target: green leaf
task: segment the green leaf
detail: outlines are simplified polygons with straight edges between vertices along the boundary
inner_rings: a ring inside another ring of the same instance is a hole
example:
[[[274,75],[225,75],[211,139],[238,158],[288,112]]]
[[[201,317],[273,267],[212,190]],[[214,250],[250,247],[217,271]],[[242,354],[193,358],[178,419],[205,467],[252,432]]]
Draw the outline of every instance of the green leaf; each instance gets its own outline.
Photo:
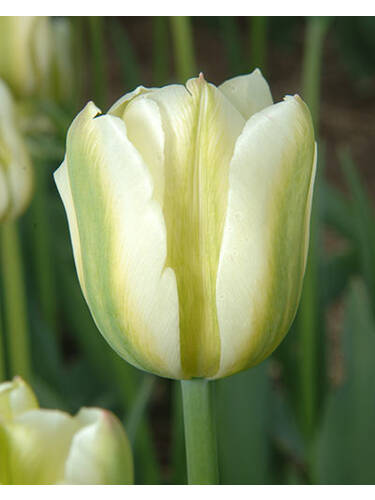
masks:
[[[320,187],[323,206],[324,206],[323,213],[325,223],[335,229],[346,238],[353,239],[355,232],[355,222],[349,201],[340,191],[323,180]]]
[[[224,379],[217,381],[215,398],[216,402],[217,430],[220,479],[221,484],[264,484],[268,483],[269,463],[268,435],[267,431],[270,412],[269,402],[270,388],[267,373],[268,362],[265,362],[252,369]]]
[[[368,288],[373,306],[375,306],[375,236],[373,210],[371,201],[361,180],[357,169],[348,151],[340,151],[340,158],[343,171],[352,196],[352,209],[354,218],[355,238],[359,253],[360,265],[361,271]]]
[[[139,67],[134,49],[125,30],[121,25],[118,19],[112,19],[110,33],[112,41],[112,45],[114,50],[120,67],[124,89],[124,91],[133,89],[142,83],[140,72],[140,67]]]
[[[330,395],[326,405],[325,415],[317,441],[315,453],[315,473],[316,481],[320,484],[374,484],[375,480],[375,390],[374,386],[375,374],[374,354],[375,350],[375,327],[374,318],[371,312],[370,301],[364,285],[361,281],[355,281],[352,285],[346,300],[346,311],[342,342],[344,366],[344,378],[342,384]]]
[[[248,64],[244,64],[245,60],[243,54],[240,32],[236,17],[230,16],[222,16],[218,18],[219,22],[219,26],[225,49],[229,70],[232,75],[238,75],[244,72],[248,72],[249,66]]]

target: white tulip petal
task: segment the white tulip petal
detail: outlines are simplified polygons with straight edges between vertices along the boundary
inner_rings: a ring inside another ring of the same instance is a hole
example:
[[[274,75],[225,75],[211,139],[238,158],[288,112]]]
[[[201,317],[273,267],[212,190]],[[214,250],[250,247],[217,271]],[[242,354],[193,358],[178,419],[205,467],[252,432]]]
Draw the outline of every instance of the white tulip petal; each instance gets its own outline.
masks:
[[[225,376],[260,362],[277,346],[287,331],[294,316],[300,295],[307,251],[312,185],[314,173],[314,144],[311,117],[305,104],[297,97],[287,97],[285,101],[267,108],[250,118],[237,142],[230,168],[228,205],[217,279],[217,305],[221,344],[221,354],[220,369],[214,378]]]
[[[7,482],[14,484],[54,484],[62,481],[64,476],[64,468],[73,435],[79,427],[79,423],[66,413],[55,410],[31,410],[16,417],[13,422],[8,424],[2,429],[1,434],[5,441],[7,456],[6,460],[9,476]]]
[[[74,436],[66,463],[64,480],[65,484],[133,484],[133,468],[132,457],[129,443],[121,423],[109,411],[93,408],[82,408],[75,418],[82,427]]]
[[[66,211],[69,224],[70,234],[73,250],[75,264],[80,284],[84,295],[86,296],[86,289],[84,279],[81,247],[77,219],[72,196],[68,170],[65,158],[64,161],[54,174],[55,181]]]
[[[126,108],[131,101],[135,98],[140,95],[146,94],[153,91],[155,89],[148,89],[142,86],[138,86],[136,89],[126,94],[118,99],[111,107],[108,111],[108,114],[118,117],[122,118],[124,114]]]
[[[247,75],[242,75],[226,81],[218,87],[219,89],[245,118],[246,121],[254,114],[271,105],[272,105],[273,101],[269,86],[259,69],[255,69],[253,72]]]
[[[37,409],[39,406],[36,398],[30,387],[19,377],[15,377],[13,381],[0,384],[0,420],[5,421],[9,421],[27,411],[33,409]]]
[[[22,95],[30,95],[35,88],[36,80],[33,65],[32,50],[32,35],[37,16],[0,16],[0,77],[6,80],[15,93]]]
[[[137,149],[152,176],[154,188],[153,193],[153,197],[163,208],[164,186],[164,135],[161,116],[158,105],[151,100],[143,96],[132,100],[126,107],[122,118],[126,126],[128,138]]]
[[[82,262],[86,299],[98,327],[107,340],[120,355],[137,366],[167,376],[178,378],[181,374],[178,319],[178,300],[175,276],[172,270],[165,267],[166,253],[166,230],[160,204],[153,199],[153,183],[152,178],[139,153],[127,138],[125,124],[117,117],[106,115],[95,117],[100,111],[90,102],[72,124],[68,134],[66,162],[78,229],[80,250],[85,257]],[[65,197],[64,202],[68,205],[69,199]],[[59,176],[55,179],[59,186]]]

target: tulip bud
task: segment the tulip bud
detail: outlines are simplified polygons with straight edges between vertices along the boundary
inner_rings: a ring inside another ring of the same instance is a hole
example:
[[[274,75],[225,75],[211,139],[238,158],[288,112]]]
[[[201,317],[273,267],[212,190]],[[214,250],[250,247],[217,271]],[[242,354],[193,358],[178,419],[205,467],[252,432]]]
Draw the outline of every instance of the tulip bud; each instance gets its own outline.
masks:
[[[23,98],[37,95],[41,97],[52,97],[58,101],[66,101],[72,97],[73,65],[70,22],[65,18],[52,19],[41,16],[2,16],[0,20],[0,78],[7,82],[17,98]]]
[[[31,161],[22,136],[19,130],[16,115],[15,106],[11,95],[5,83],[0,80],[0,222],[14,218],[21,214],[25,209],[30,200],[32,189],[32,172]]]
[[[49,21],[47,17],[37,16],[2,16],[0,19],[0,77],[4,79],[12,89],[17,97],[26,97],[46,89],[46,83],[49,77],[51,53],[51,37]]]
[[[111,412],[97,408],[82,408],[74,418],[63,411],[39,409],[36,399],[31,389],[18,377],[11,382],[0,384],[0,484],[131,484],[133,480],[133,466],[130,446],[122,425]]]
[[[194,377],[220,378],[253,366],[267,357],[283,339],[294,317],[300,296],[307,255],[311,204],[315,170],[315,150],[313,126],[308,108],[298,96],[286,96],[283,102],[273,104],[269,86],[257,69],[251,74],[231,79],[217,88],[200,77],[188,81],[186,86],[172,85],[157,89],[139,88],[123,97],[104,116],[91,101],[74,120],[68,132],[65,160],[54,176],[67,213],[76,266],[82,290],[98,328],[113,348],[126,360],[138,367],[166,377],[188,379]]]

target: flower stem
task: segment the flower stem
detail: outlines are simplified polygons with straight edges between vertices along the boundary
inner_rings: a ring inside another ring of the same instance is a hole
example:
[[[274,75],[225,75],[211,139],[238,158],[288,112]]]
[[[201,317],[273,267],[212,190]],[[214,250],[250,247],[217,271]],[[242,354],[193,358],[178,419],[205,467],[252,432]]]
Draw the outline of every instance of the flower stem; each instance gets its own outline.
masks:
[[[89,19],[89,26],[91,46],[91,70],[93,79],[94,93],[96,103],[101,107],[105,107],[107,104],[107,81],[106,77],[107,73],[105,65],[106,60],[104,36],[104,30],[103,19],[99,16],[91,16]]]
[[[167,18],[164,16],[156,16],[152,18],[153,26],[153,83],[158,86],[164,85],[169,79],[169,61],[168,52],[169,48],[168,33],[168,27]]]
[[[196,72],[196,66],[195,62],[193,37],[190,17],[186,16],[171,16],[170,21],[176,65],[176,70],[178,79],[182,84]]]
[[[261,69],[263,74],[267,73],[266,72],[267,40],[267,17],[263,16],[253,16],[249,18],[250,38],[250,47],[251,57],[250,62],[251,62],[250,66],[252,69],[259,68]]]
[[[316,429],[319,389],[319,368],[318,347],[320,334],[320,319],[321,314],[318,291],[318,283],[320,236],[320,224],[319,202],[320,180],[322,164],[320,157],[311,217],[310,246],[301,299],[297,320],[299,324],[301,349],[299,376],[300,384],[300,420],[306,444],[306,459],[309,479],[312,483],[313,442]],[[314,124],[316,135],[318,138],[321,67],[324,41],[329,24],[329,18],[319,17],[309,17],[307,20],[302,80],[303,96],[310,108]]]
[[[307,22],[305,40],[305,47],[303,63],[303,73],[302,78],[303,96],[307,103],[311,112],[313,118],[316,134],[318,136],[319,114],[320,90],[321,68],[323,45],[326,34],[329,26],[330,18],[326,17],[308,17]]]
[[[27,323],[26,300],[25,294],[21,252],[18,230],[15,222],[7,222],[2,225],[1,230],[1,258],[4,294],[5,330],[7,337],[7,344],[9,349],[11,376],[19,375],[29,381],[31,372],[30,365],[30,353]]]
[[[218,484],[218,463],[215,430],[210,393],[210,388],[213,383],[203,379],[181,380],[182,391],[185,435],[188,477],[188,484]]]
[[[4,381],[6,377],[5,359],[4,352],[4,342],[2,318],[0,314],[0,383]],[[1,309],[0,307],[0,311],[1,313]]]

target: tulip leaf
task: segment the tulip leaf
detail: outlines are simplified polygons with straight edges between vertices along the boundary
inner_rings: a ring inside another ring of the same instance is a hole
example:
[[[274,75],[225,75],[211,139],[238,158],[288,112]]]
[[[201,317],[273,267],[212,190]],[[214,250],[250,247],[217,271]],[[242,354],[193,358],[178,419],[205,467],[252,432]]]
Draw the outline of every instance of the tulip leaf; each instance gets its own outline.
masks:
[[[374,484],[375,478],[375,450],[374,446],[375,438],[375,402],[374,391],[375,369],[374,359],[375,347],[375,324],[370,305],[368,294],[364,285],[361,281],[355,281],[351,286],[346,301],[346,312],[342,337],[342,344],[344,367],[344,373],[341,385],[331,393],[326,403],[325,414],[317,441],[315,453],[315,480],[320,484]]]
[[[248,69],[248,65],[244,68],[244,60],[240,32],[237,19],[233,16],[221,16],[219,19],[220,32],[221,32],[230,72],[233,75],[239,75]]]
[[[325,223],[338,231],[341,235],[350,239],[354,238],[355,228],[355,223],[349,201],[345,197],[338,189],[332,186],[325,181],[321,182],[322,201],[324,206],[323,214]]]
[[[153,28],[153,84],[157,86],[161,86],[169,81],[169,63],[170,61],[168,55],[169,46],[168,31],[168,22],[166,16],[155,16],[152,18]]]
[[[266,362],[254,368],[216,382],[216,392],[215,396],[216,404],[218,448],[220,479],[221,484],[266,484],[268,480],[269,467],[268,460],[268,446],[269,440],[267,432],[268,425],[267,418],[270,414],[269,401],[270,389],[267,374],[268,363]]]
[[[340,153],[340,158],[343,171],[352,196],[352,209],[354,220],[355,235],[356,242],[359,252],[360,265],[361,271],[368,288],[373,306],[375,306],[375,241],[374,220],[372,204],[364,186],[361,180],[357,169],[348,151],[342,150]]]
[[[121,24],[118,19],[112,19],[110,33],[112,40],[112,45],[115,51],[120,68],[122,77],[122,82],[124,90],[131,90],[140,85],[142,80],[140,73],[140,69],[134,49],[124,28]]]

